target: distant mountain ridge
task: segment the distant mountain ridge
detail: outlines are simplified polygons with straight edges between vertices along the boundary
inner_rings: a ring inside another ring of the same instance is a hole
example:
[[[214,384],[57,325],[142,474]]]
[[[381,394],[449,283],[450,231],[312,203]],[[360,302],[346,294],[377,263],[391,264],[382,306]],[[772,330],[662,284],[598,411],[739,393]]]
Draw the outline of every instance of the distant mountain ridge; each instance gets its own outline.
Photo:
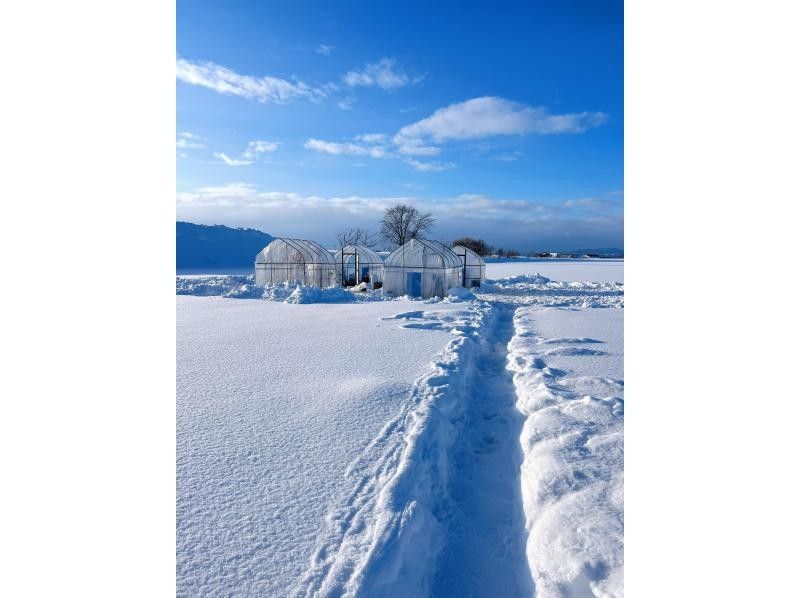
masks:
[[[222,225],[205,225],[176,221],[176,269],[218,268],[252,268],[256,254],[272,240],[272,236],[256,229],[233,228]]]

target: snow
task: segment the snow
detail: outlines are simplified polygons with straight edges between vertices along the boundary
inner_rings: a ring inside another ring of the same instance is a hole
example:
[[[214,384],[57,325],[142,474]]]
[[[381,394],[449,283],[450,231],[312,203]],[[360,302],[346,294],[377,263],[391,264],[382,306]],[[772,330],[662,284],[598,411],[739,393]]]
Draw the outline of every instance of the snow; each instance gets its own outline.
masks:
[[[488,282],[477,289],[452,288],[443,299],[385,298],[380,291],[361,292],[283,284],[256,289],[252,275],[177,276],[178,331],[178,595],[399,596],[622,596],[622,447],[623,411],[622,326],[624,297],[620,260],[547,261],[488,264]]]
[[[454,286],[447,289],[446,294],[446,298],[452,301],[463,301],[468,300],[475,299],[475,295],[471,291],[466,288],[462,286]]]
[[[496,280],[489,280],[477,290],[476,294],[478,298],[495,302],[562,307],[578,307],[582,308],[603,307],[622,307],[624,303],[624,289],[622,284],[609,282],[571,282],[553,281],[539,274],[522,274],[508,278]]]
[[[418,310],[397,314],[387,320],[404,329],[429,330],[450,329],[454,337],[425,375],[417,381],[404,408],[383,429],[360,458],[347,470],[354,481],[353,491],[338,500],[326,518],[326,525],[313,554],[311,565],[292,593],[296,596],[414,596],[427,595],[431,587],[438,555],[447,544],[447,528],[441,516],[447,511],[450,489],[450,454],[457,440],[463,413],[467,407],[468,382],[477,349],[476,335],[487,312],[488,306],[473,305],[466,311],[448,313],[440,311]]]
[[[521,307],[514,316],[515,334],[509,345],[508,366],[514,373],[519,409],[526,417],[521,437],[524,458],[522,466],[522,492],[528,532],[527,555],[538,597],[597,596],[623,596],[623,413],[622,310],[591,309],[579,310]]]
[[[349,303],[359,301],[379,301],[384,299],[379,291],[360,292],[356,293],[340,287],[322,288],[285,282],[256,286],[253,275],[220,275],[200,276],[176,276],[176,295],[217,296],[242,299],[262,299],[296,304],[313,303]],[[356,288],[355,291],[365,291],[365,288]]]
[[[460,323],[465,307],[446,303],[426,304],[420,318],[393,317],[410,303],[404,301],[311,305],[206,297],[177,297],[177,582],[179,595],[282,595],[305,572],[329,504],[351,496],[363,476],[355,463],[374,465],[372,448],[390,421],[413,410],[412,404],[421,399],[414,382],[429,370],[431,361],[462,331],[450,332]],[[410,326],[420,322],[438,325]]]

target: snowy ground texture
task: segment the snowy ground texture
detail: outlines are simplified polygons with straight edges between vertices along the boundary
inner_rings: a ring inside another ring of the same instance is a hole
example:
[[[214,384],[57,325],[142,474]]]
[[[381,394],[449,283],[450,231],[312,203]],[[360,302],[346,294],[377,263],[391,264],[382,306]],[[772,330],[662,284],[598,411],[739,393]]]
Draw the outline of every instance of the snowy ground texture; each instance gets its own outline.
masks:
[[[383,299],[380,294],[281,285],[258,290],[248,275],[183,276],[176,279],[178,328],[177,383],[177,595],[406,596],[619,596],[623,595],[623,477],[622,262],[601,262],[586,280],[574,280],[572,265],[550,264],[546,275],[539,263],[489,264],[489,281],[476,296],[437,300]]]

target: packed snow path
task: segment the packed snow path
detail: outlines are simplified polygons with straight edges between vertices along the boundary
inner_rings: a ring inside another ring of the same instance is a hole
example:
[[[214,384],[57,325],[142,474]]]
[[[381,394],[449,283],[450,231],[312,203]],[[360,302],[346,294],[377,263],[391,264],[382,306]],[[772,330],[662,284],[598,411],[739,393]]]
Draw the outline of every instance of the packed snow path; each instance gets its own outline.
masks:
[[[533,592],[530,569],[525,556],[526,529],[520,491],[520,467],[523,457],[519,441],[524,419],[515,406],[516,396],[510,371],[506,370],[507,346],[514,332],[512,318],[514,309],[506,305],[496,305],[484,329],[476,364],[469,383],[471,391],[462,433],[452,460],[452,475],[450,487],[451,507],[446,525],[448,529],[445,546],[439,561],[432,592],[433,596],[531,596]]]

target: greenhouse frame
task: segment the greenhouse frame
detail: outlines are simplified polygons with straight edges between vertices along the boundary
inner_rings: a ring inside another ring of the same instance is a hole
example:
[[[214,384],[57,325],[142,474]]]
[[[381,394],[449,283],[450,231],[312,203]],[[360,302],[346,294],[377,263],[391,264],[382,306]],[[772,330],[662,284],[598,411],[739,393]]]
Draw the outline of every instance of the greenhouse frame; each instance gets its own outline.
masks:
[[[454,286],[461,286],[463,274],[461,259],[451,250],[438,242],[422,239],[412,239],[392,252],[384,261],[383,286],[384,295],[399,296],[406,295],[425,298],[445,296],[448,289]]]
[[[366,247],[358,245],[347,245],[337,251],[334,255],[337,271],[337,281],[344,286],[354,286],[363,282],[367,284],[368,288],[377,289],[382,287],[384,263],[381,257],[374,251]]]
[[[486,281],[486,264],[482,257],[472,250],[461,245],[452,246],[452,250],[459,258],[462,265],[462,280],[461,285],[467,288],[471,288],[478,287]]]
[[[257,286],[263,286],[274,283],[296,283],[324,288],[335,286],[337,281],[336,274],[336,263],[332,254],[317,243],[309,240],[286,238],[275,238],[255,256],[255,281]]]

